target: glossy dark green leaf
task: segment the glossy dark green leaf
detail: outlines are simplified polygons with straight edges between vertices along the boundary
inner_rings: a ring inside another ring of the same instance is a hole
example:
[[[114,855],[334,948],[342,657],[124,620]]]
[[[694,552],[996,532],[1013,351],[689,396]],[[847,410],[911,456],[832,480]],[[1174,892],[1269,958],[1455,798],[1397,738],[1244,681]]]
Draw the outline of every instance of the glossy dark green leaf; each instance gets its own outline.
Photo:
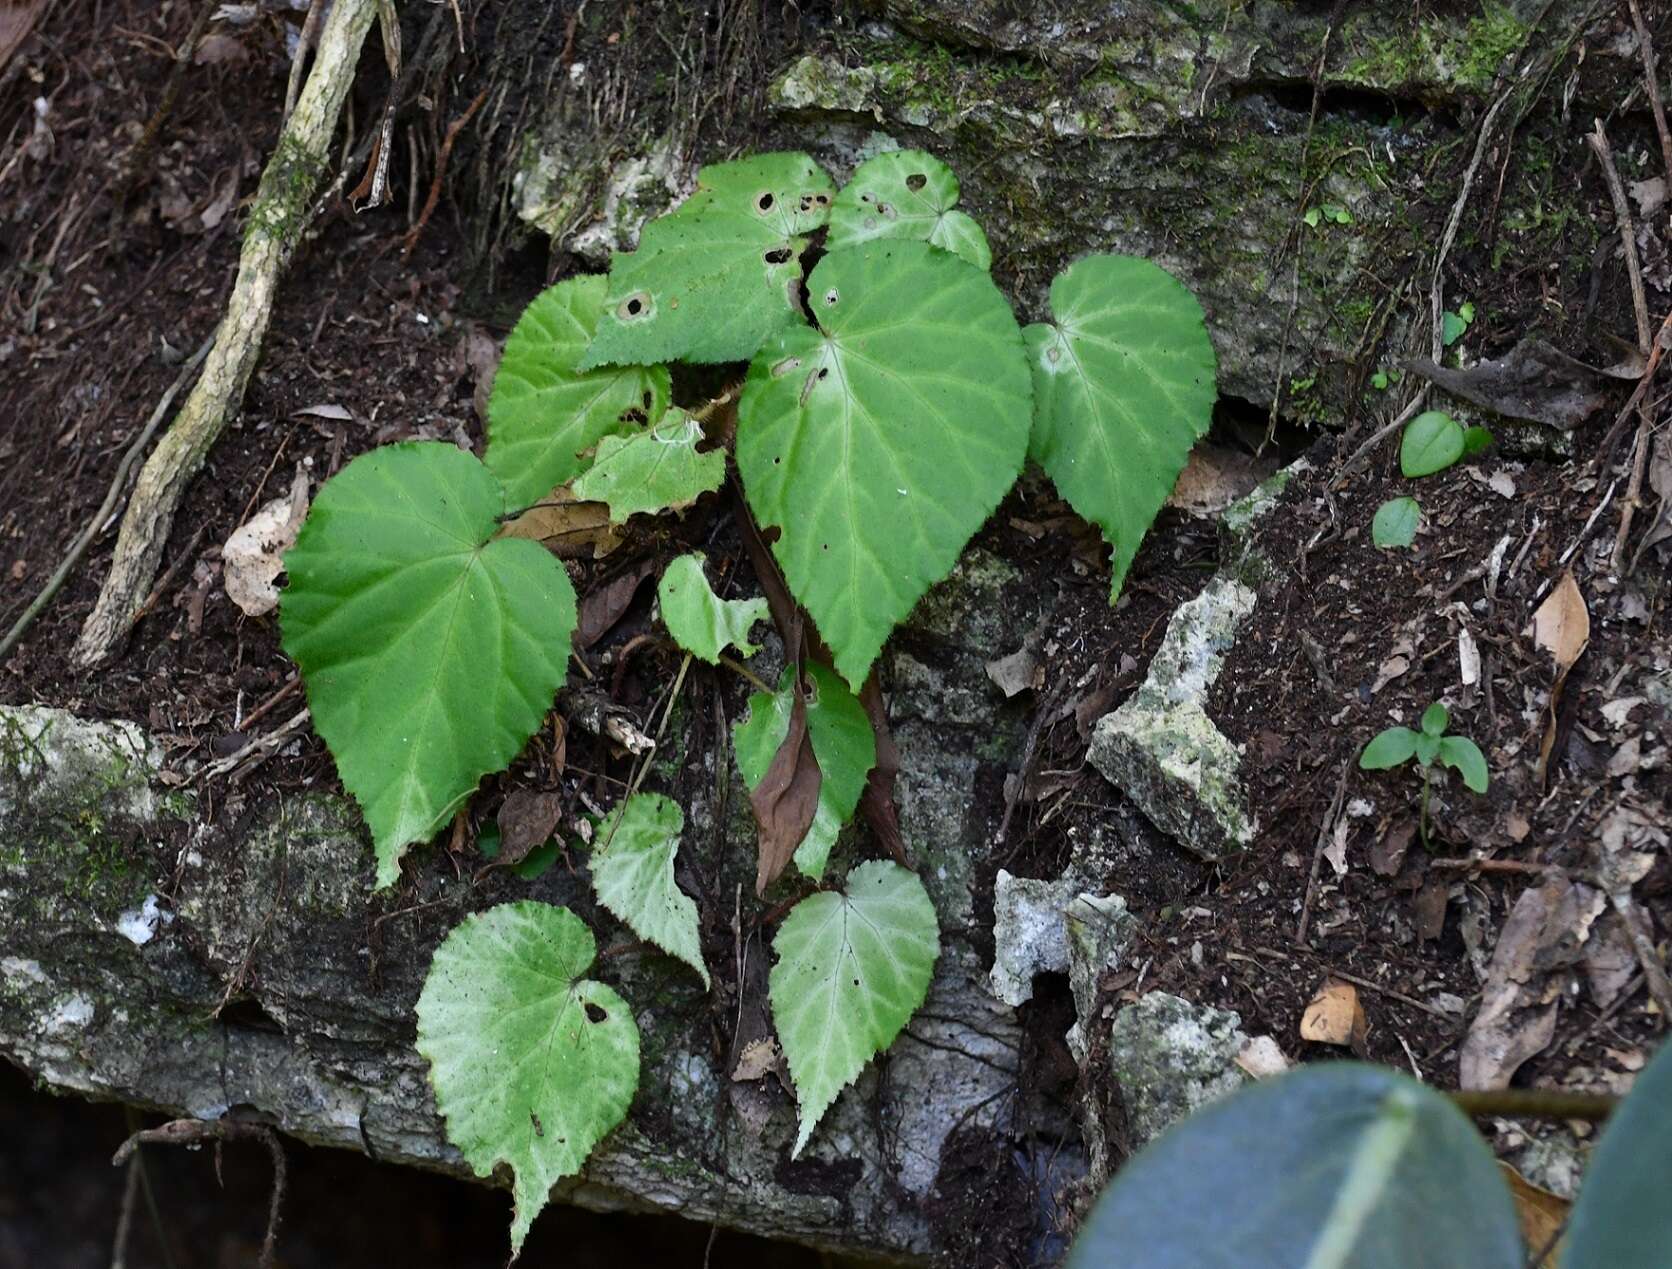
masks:
[[[1439,1094],[1391,1070],[1346,1062],[1301,1070],[1246,1089],[1186,1119],[1126,1164],[1089,1216],[1068,1262],[1068,1269],[1512,1269],[1521,1269],[1524,1256],[1512,1201],[1491,1153],[1467,1119]]]
[[[1672,1264],[1672,1121],[1672,1044],[1664,1043],[1655,1058],[1639,1073],[1627,1098],[1610,1119],[1593,1155],[1572,1213],[1563,1269],[1634,1269]]]

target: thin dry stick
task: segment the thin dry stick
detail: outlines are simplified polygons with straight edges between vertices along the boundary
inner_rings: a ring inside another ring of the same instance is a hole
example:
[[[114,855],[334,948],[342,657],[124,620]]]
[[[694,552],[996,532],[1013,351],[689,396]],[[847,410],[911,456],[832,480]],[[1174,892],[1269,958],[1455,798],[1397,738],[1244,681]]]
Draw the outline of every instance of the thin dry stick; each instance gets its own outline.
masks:
[[[198,46],[213,15],[219,7],[219,0],[206,0],[200,6],[186,39],[175,52],[175,59],[159,103],[126,160],[120,192],[125,193],[137,185],[145,167],[151,161],[163,126],[173,109]]]
[[[447,128],[437,160],[432,183],[422,210],[412,227],[405,236],[402,251],[402,262],[409,258],[437,206],[450,156],[458,135],[485,101],[488,91],[485,87],[472,101],[460,117]]]
[[[209,351],[214,339],[213,333],[182,368],[121,460],[105,498],[98,511],[77,537],[63,560],[31,603],[0,642],[0,662],[10,653],[39,614],[55,596],[113,513],[127,484],[130,471],[149,443],[179,392]]]
[[[1669,129],[1659,89],[1655,56],[1652,43],[1638,0],[1627,0],[1639,41],[1640,52],[1645,74],[1646,88],[1662,152],[1663,164],[1669,184],[1667,188],[1672,189],[1672,134]]]
[[[145,1144],[197,1145],[206,1142],[257,1141],[267,1148],[273,1163],[273,1179],[268,1224],[258,1263],[261,1269],[271,1269],[274,1263],[277,1237],[287,1182],[286,1162],[283,1149],[275,1133],[268,1127],[231,1120],[212,1120],[181,1119],[173,1121],[156,1128],[135,1132],[123,1142],[112,1158],[112,1166],[121,1166]]]
[[[1644,975],[1649,991],[1664,1017],[1672,1018],[1672,982],[1650,937],[1639,921],[1639,911],[1628,891],[1609,890],[1610,902],[1620,917]]]
[[[1320,826],[1294,943],[1304,947],[1324,851],[1342,806],[1351,768],[1351,758],[1343,763],[1331,804]]]
[[[133,615],[149,592],[180,500],[226,422],[238,411],[268,327],[277,283],[310,219],[309,206],[366,35],[377,9],[376,0],[338,0],[330,12],[307,83],[266,167],[245,233],[237,280],[200,379],[160,444],[142,469],[121,527],[109,575],[71,653],[71,663],[85,669],[108,658],[131,630]]]

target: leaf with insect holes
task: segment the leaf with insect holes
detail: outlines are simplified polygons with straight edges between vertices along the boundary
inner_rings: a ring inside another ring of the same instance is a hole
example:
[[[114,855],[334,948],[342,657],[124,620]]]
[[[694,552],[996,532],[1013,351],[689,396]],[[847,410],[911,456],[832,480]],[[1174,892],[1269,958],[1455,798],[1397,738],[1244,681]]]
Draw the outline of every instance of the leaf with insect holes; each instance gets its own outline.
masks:
[[[1386,548],[1399,548],[1408,547],[1412,544],[1421,517],[1421,509],[1416,499],[1407,496],[1388,500],[1379,507],[1372,520],[1372,540],[1376,546]]]
[[[1366,770],[1386,769],[1402,765],[1416,755],[1419,741],[1422,737],[1417,732],[1405,727],[1397,726],[1386,729],[1373,738],[1362,753],[1359,762],[1360,768]]]
[[[691,506],[701,494],[718,489],[725,479],[725,453],[719,449],[700,454],[695,447],[704,437],[699,421],[675,407],[654,427],[626,437],[610,436],[603,439],[591,467],[571,486],[577,498],[608,503],[612,523],[623,523],[633,514],[678,510]]]
[[[759,651],[758,646],[747,641],[751,627],[769,617],[769,603],[763,598],[721,600],[713,593],[704,570],[702,554],[694,552],[674,559],[665,569],[657,589],[663,620],[675,642],[684,650],[710,664],[717,664],[726,646],[735,646],[745,658]]]
[[[1464,430],[1448,415],[1440,411],[1427,411],[1417,416],[1407,424],[1402,436],[1400,457],[1402,474],[1408,478],[1416,478],[1437,473],[1453,465],[1464,455]]]
[[[416,443],[381,447],[355,459],[323,486],[285,563],[290,580],[280,604],[284,651],[301,667],[315,728],[333,753],[343,783],[359,802],[374,840],[379,888],[393,883],[406,845],[428,839],[449,822],[484,775],[506,769],[540,725],[564,679],[576,617],[575,594],[561,563],[533,541],[494,537],[506,504],[499,482],[472,456],[447,443]]]
[[[645,225],[637,251],[613,257],[598,333],[579,365],[584,369],[613,364],[649,365],[674,361],[710,363],[747,360],[776,332],[801,320],[801,255],[808,233],[826,224],[835,187],[827,174],[805,153],[771,153],[701,168],[696,192],[674,211]]]
[[[417,1049],[430,1063],[430,1079],[449,1139],[479,1177],[489,1177],[502,1162],[512,1171],[514,1203],[511,1237],[513,1259],[557,1180],[578,1174],[595,1145],[623,1120],[635,1095],[639,1073],[639,1033],[630,1007],[611,987],[582,977],[596,958],[595,940],[583,922],[570,911],[531,900],[503,904],[464,919],[436,949],[417,1004]]]
[[[791,1158],[799,1155],[825,1111],[872,1059],[890,1045],[925,999],[939,950],[936,910],[915,873],[889,861],[872,861],[857,866],[847,878],[845,893],[819,892],[801,901],[786,917],[773,943],[776,962],[769,977],[769,995],[774,1024],[795,1086],[799,1107],[799,1131]]]
[[[876,760],[876,736],[862,705],[837,674],[817,663],[807,661],[804,668],[814,687],[806,706],[808,728],[814,754],[823,777],[813,821],[793,855],[798,871],[818,882],[841,828],[853,815]],[[733,727],[733,741],[739,768],[751,790],[759,785],[789,730],[794,701],[793,667],[786,667],[775,693],[752,692],[747,716]]]
[[[880,154],[861,164],[837,196],[831,211],[827,244],[830,250],[883,238],[920,240],[949,251],[984,270],[990,267],[991,251],[981,226],[965,213],[954,209],[959,197],[959,181],[950,167],[923,151],[903,150]]]
[[[1483,754],[1475,742],[1465,737],[1455,736],[1445,736],[1439,740],[1438,758],[1443,764],[1451,767],[1459,772],[1468,788],[1477,793],[1485,793],[1489,786],[1488,768]]]
[[[1198,301],[1177,279],[1147,259],[1098,254],[1078,261],[1056,277],[1049,294],[1054,323],[1029,325],[1025,330],[1034,384],[1034,419],[1029,451],[1077,513],[1098,525],[1112,549],[1111,603],[1117,598],[1141,543],[1184,468],[1194,443],[1207,432],[1216,398],[1216,357]]]
[[[849,685],[861,686],[887,635],[932,584],[949,574],[963,548],[1013,483],[1025,458],[1031,394],[1021,335],[1009,306],[986,272],[924,243],[884,241],[831,251],[808,279],[817,329],[798,325],[777,336],[752,362],[739,406],[736,457],[748,502],[762,528],[778,527],[782,534],[772,546],[793,595],[807,609]]]
[[[582,456],[608,435],[630,435],[665,412],[670,398],[670,374],[663,366],[633,366],[585,371],[576,368],[593,337],[603,310],[606,279],[596,276],[572,278],[546,290],[529,305],[513,329],[494,379],[488,407],[488,442],[483,461],[504,485],[511,508],[528,505],[578,475],[587,465]]]
[[[685,821],[679,806],[661,794],[637,793],[630,797],[596,829],[590,865],[593,887],[601,904],[639,936],[696,970],[707,988],[711,981],[701,953],[696,904],[675,884],[674,863]]]

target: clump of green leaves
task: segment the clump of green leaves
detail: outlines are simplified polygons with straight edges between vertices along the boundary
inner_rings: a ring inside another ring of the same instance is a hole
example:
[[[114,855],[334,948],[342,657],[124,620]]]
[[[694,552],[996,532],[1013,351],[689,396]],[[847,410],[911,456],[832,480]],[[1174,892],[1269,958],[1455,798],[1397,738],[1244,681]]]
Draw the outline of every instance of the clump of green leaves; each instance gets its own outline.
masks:
[[[1360,755],[1359,766],[1365,770],[1380,770],[1398,767],[1414,759],[1422,772],[1422,792],[1420,830],[1424,845],[1428,844],[1428,811],[1432,770],[1437,765],[1452,767],[1458,771],[1467,787],[1477,793],[1485,793],[1489,786],[1489,774],[1484,756],[1476,743],[1467,737],[1447,734],[1449,711],[1442,703],[1436,702],[1428,706],[1420,720],[1420,732],[1401,726],[1387,728],[1374,737]]]
[[[396,446],[357,458],[322,489],[287,565],[283,644],[300,665],[317,725],[371,827],[380,887],[394,882],[404,850],[449,824],[484,776],[507,767],[541,723],[565,677],[577,606],[565,568],[535,543],[507,536],[501,525],[543,502],[604,502],[612,522],[677,515],[724,490],[730,443],[740,486],[739,523],[768,540],[784,665],[774,687],[732,657],[751,657],[767,600],[716,594],[701,552],[673,558],[658,581],[659,612],[671,638],[691,657],[736,669],[759,687],[734,730],[735,754],[760,826],[757,893],[792,868],[817,889],[792,906],[775,937],[769,999],[800,1106],[797,1154],[829,1106],[922,1005],[939,951],[938,921],[922,881],[899,863],[872,860],[830,877],[832,850],[878,762],[873,669],[889,634],[954,563],[1032,457],[1113,547],[1111,603],[1196,440],[1206,432],[1215,398],[1215,356],[1198,302],[1175,278],[1145,259],[1097,254],[1074,262],[1052,284],[1049,319],[1023,328],[988,272],[992,251],[947,166],[917,150],[873,157],[842,190],[804,153],[771,154],[702,168],[692,197],[645,229],[638,250],[616,256],[607,276],[565,280],[535,299],[512,332],[491,395],[484,461],[442,444]],[[508,1162],[516,1182],[515,1249],[553,1182],[572,1173],[627,1110],[638,1075],[633,1014],[608,988],[582,977],[595,956],[592,933],[568,910],[512,903],[468,919],[438,949],[419,1006],[419,1039],[450,1135],[479,1173]],[[662,794],[635,792],[592,825],[590,877],[600,907],[709,983],[696,906],[675,880],[684,814]],[[735,386],[711,400],[682,399],[667,365],[674,362],[730,365]],[[736,434],[709,423],[736,398]]]

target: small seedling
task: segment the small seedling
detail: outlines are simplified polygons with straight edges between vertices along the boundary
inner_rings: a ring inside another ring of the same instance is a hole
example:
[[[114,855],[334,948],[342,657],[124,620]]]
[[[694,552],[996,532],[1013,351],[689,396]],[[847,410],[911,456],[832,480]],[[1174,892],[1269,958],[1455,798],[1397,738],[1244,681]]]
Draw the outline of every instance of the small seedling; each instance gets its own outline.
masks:
[[[1472,302],[1465,302],[1454,311],[1447,310],[1442,317],[1442,344],[1449,348],[1461,338],[1475,318],[1475,309]]]
[[[1475,742],[1465,737],[1446,734],[1450,714],[1443,704],[1434,702],[1423,712],[1420,732],[1401,726],[1387,728],[1371,740],[1360,756],[1359,767],[1365,770],[1380,770],[1398,767],[1415,757],[1421,769],[1423,780],[1419,830],[1424,846],[1428,846],[1428,814],[1432,769],[1436,762],[1457,769],[1468,788],[1477,793],[1485,793],[1490,782],[1484,755]]]

